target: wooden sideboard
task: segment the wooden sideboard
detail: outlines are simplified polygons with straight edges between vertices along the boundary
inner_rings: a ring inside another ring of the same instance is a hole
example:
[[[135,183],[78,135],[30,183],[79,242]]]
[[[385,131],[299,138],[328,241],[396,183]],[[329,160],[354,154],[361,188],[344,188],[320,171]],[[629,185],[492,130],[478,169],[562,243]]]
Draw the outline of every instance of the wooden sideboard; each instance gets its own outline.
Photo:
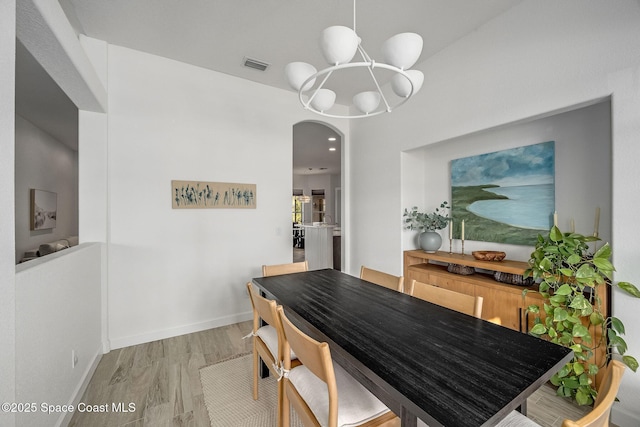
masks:
[[[527,307],[531,305],[539,305],[541,318],[544,318],[543,299],[537,292],[529,292],[526,296],[522,295],[524,289],[537,290],[537,286],[524,286],[501,283],[494,279],[493,272],[499,272],[522,275],[529,265],[525,262],[507,260],[499,261],[483,261],[475,259],[472,255],[452,254],[444,252],[427,253],[421,250],[409,250],[404,252],[404,272],[405,288],[414,279],[419,281],[470,295],[483,297],[482,318],[526,334],[533,325],[536,316],[527,312]],[[474,274],[466,275],[452,273],[447,270],[448,264],[464,265],[478,269]],[[596,350],[592,362],[603,367],[606,359],[606,348],[602,346]],[[600,296],[602,302],[603,314],[607,318],[609,311],[609,286]],[[593,328],[591,332],[595,343],[602,338]],[[600,381],[603,370],[601,370],[596,379],[596,385]]]
[[[525,262],[508,260],[498,261],[480,261],[470,255],[454,254],[443,252],[428,253],[421,250],[404,251],[404,278],[407,285],[414,279],[423,282],[470,295],[483,297],[482,318],[515,330],[526,332],[533,326],[533,316],[526,313],[526,307],[532,304],[539,305],[542,309],[542,299],[538,293],[529,293],[523,298],[522,289],[536,290],[536,286],[530,287],[501,283],[492,278],[495,271],[518,275],[522,275],[528,266]],[[447,264],[457,264],[482,270],[469,275],[451,273],[447,269]]]

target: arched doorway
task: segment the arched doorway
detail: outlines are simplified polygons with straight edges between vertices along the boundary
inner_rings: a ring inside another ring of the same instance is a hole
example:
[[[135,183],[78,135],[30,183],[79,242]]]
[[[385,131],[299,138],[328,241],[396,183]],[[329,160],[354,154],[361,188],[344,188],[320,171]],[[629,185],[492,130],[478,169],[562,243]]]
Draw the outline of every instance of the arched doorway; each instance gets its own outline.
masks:
[[[309,259],[311,269],[313,261],[310,257],[316,248],[308,248],[305,229],[309,230],[309,227],[332,226],[332,268],[342,269],[342,249],[344,245],[342,231],[343,218],[342,167],[343,134],[326,123],[311,121],[305,121],[293,125],[293,139],[292,216],[294,227],[293,235],[294,253],[294,262]]]

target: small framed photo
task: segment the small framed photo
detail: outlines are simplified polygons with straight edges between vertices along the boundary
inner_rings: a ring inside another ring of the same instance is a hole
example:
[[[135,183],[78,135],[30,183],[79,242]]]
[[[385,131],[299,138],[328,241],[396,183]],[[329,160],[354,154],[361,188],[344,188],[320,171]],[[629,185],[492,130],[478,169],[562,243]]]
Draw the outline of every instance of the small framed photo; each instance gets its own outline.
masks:
[[[33,230],[52,229],[56,227],[57,211],[57,193],[35,189],[30,189],[30,197],[31,205],[30,214],[30,229]]]

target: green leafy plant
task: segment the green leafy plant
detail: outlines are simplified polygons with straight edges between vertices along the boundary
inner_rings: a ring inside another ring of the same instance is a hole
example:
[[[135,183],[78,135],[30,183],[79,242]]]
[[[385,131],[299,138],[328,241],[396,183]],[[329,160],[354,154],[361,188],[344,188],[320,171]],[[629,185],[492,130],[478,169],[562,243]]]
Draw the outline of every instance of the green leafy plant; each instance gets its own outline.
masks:
[[[410,230],[431,231],[443,229],[447,226],[450,220],[449,215],[450,206],[449,206],[447,201],[443,201],[438,208],[436,208],[434,212],[430,213],[419,212],[417,207],[413,207],[409,210],[405,209],[403,215],[404,221],[404,228]]]
[[[615,270],[610,260],[612,252],[608,242],[593,253],[589,247],[589,243],[598,241],[598,237],[586,236],[575,233],[563,233],[554,225],[546,238],[540,235],[529,260],[530,267],[524,275],[539,280],[539,292],[544,300],[542,317],[539,306],[533,305],[526,308],[530,312],[536,314],[535,323],[530,333],[535,336],[546,338],[555,343],[571,348],[575,357],[552,377],[551,381],[557,388],[557,395],[574,398],[577,403],[583,405],[591,405],[597,393],[593,385],[593,378],[601,367],[593,363],[592,357],[596,349],[605,345],[607,360],[614,349],[621,355],[624,363],[635,372],[639,365],[634,357],[625,354],[628,346],[622,336],[626,332],[623,323],[615,317],[604,318],[598,286],[616,286],[632,296],[640,298],[640,292],[633,284],[626,282],[613,282],[612,275]]]

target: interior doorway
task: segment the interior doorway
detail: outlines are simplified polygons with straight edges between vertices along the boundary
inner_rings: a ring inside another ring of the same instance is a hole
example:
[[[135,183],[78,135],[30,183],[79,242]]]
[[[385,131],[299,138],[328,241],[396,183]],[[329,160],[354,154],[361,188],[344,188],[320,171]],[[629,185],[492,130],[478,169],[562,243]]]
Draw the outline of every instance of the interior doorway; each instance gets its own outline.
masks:
[[[310,257],[305,228],[314,227],[332,227],[332,250],[333,268],[342,269],[342,226],[343,217],[341,184],[342,180],[342,158],[343,138],[340,132],[323,123],[311,121],[296,123],[293,127],[292,225],[293,262],[302,261]]]

